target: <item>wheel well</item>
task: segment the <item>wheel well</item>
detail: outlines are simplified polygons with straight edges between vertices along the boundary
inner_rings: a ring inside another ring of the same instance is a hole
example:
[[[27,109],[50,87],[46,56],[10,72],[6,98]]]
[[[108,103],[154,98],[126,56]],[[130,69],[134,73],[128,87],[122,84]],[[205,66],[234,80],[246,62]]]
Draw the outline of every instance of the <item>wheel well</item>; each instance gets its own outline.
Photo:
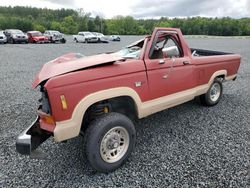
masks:
[[[97,102],[90,106],[86,111],[83,118],[81,129],[84,132],[89,125],[89,123],[96,119],[99,116],[103,114],[111,112],[115,112],[120,113],[125,115],[132,120],[133,120],[137,119],[138,115],[136,105],[134,101],[131,97],[127,96],[119,96],[121,97],[117,97],[104,100]]]
[[[215,78],[215,79],[218,78],[222,81],[225,80],[225,75],[223,74],[224,75],[220,75]]]

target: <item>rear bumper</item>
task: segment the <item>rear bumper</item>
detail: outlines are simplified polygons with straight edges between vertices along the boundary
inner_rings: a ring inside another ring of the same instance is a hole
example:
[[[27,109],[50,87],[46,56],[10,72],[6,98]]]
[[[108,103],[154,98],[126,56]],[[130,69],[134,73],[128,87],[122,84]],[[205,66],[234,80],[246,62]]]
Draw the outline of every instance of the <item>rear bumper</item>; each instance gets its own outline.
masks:
[[[30,155],[33,150],[34,150],[52,135],[52,133],[45,131],[40,128],[39,117],[37,117],[33,123],[24,131],[17,137],[16,144],[16,149],[18,153],[25,155]]]

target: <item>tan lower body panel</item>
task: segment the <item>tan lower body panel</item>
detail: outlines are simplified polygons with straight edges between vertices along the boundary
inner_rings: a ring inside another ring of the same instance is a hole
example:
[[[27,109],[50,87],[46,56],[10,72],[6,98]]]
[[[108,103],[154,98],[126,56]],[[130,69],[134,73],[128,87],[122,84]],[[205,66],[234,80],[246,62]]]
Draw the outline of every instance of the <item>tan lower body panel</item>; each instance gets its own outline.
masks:
[[[142,113],[141,117],[139,115],[139,118],[141,118],[145,117],[154,113],[173,107],[191,100],[195,97],[200,95],[206,93],[209,88],[209,85],[207,84],[205,85],[199,86],[195,88],[180,92],[163,97],[159,98],[149,101],[142,103],[141,109]]]
[[[237,75],[236,74],[229,76],[225,77],[225,80],[228,81],[235,79]]]
[[[200,95],[204,93],[208,90],[209,86],[208,84],[200,86],[199,86],[195,88],[184,91],[149,101],[145,102],[135,101],[137,108],[138,114],[138,118],[142,118],[165,109],[181,104],[191,100],[196,96]],[[89,105],[84,104],[82,108],[78,107],[78,108],[82,110],[80,111],[75,112],[72,118],[68,120],[59,122],[56,122],[56,127],[54,131],[54,138],[57,142],[61,141],[78,136],[80,131],[82,119],[83,116],[88,107],[92,104],[92,101]],[[129,89],[127,88],[116,88],[116,90],[120,90],[126,92],[124,91]],[[107,93],[111,93],[109,90]],[[130,96],[133,95],[131,92]],[[135,99],[134,97],[131,98]],[[86,101],[87,99],[83,100]],[[90,98],[89,103],[91,100]],[[115,93],[117,92],[112,92]]]
[[[97,102],[103,100],[120,96],[127,96],[131,97],[134,101],[136,105],[138,114],[138,118],[142,118],[157,112],[173,107],[191,100],[195,97],[200,95],[206,93],[213,81],[215,77],[222,75],[226,76],[227,72],[225,70],[221,70],[214,73],[207,84],[202,85],[197,87],[180,92],[145,102],[141,102],[140,98],[137,93],[133,89],[126,87],[122,87],[109,89],[97,92],[89,95],[85,97],[79,102],[74,111],[72,115],[71,119],[59,122],[56,122],[56,127],[54,131],[54,140],[58,142],[72,138],[78,136],[80,132],[83,117],[88,107]],[[225,77],[225,80],[230,80],[235,79],[236,75]]]

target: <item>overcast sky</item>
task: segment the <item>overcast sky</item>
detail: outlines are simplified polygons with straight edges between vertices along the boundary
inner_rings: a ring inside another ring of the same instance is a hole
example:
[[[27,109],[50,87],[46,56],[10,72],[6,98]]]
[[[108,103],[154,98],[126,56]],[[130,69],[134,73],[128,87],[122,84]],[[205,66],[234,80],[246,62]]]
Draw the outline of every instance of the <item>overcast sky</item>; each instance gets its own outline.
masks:
[[[0,0],[0,6],[14,6],[18,5],[23,6],[27,6],[44,8],[45,7],[53,9],[64,8],[68,8],[77,9],[82,8],[85,12],[89,12],[94,16],[99,15],[106,18],[111,18],[117,15],[124,15],[122,16],[130,15],[136,18],[148,18],[171,17],[181,17],[196,16],[217,17],[221,17],[228,16],[236,18],[246,17],[250,17],[250,0],[108,0],[104,1],[100,0]]]

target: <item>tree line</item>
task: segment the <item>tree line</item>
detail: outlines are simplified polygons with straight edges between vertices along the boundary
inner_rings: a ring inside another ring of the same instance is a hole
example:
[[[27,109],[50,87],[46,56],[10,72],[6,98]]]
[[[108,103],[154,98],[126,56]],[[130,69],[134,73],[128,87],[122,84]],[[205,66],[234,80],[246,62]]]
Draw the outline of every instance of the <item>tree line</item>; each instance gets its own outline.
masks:
[[[163,17],[159,19],[135,19],[130,16],[117,16],[111,19],[104,19],[99,16],[92,17],[90,13],[83,12],[83,9],[74,10],[70,9],[63,9],[53,10],[45,8],[37,8],[16,6],[14,7],[6,7],[0,6],[0,29],[16,28],[25,31],[34,30],[38,30],[42,32],[46,30],[58,30],[66,34],[75,34],[80,31],[91,31],[100,32],[106,34],[133,35],[142,35],[149,34],[153,31],[154,27],[169,27],[180,28],[185,35],[206,35],[229,36],[243,36],[250,35],[250,18],[233,19],[229,17],[219,18],[194,17],[182,18],[171,18]]]

